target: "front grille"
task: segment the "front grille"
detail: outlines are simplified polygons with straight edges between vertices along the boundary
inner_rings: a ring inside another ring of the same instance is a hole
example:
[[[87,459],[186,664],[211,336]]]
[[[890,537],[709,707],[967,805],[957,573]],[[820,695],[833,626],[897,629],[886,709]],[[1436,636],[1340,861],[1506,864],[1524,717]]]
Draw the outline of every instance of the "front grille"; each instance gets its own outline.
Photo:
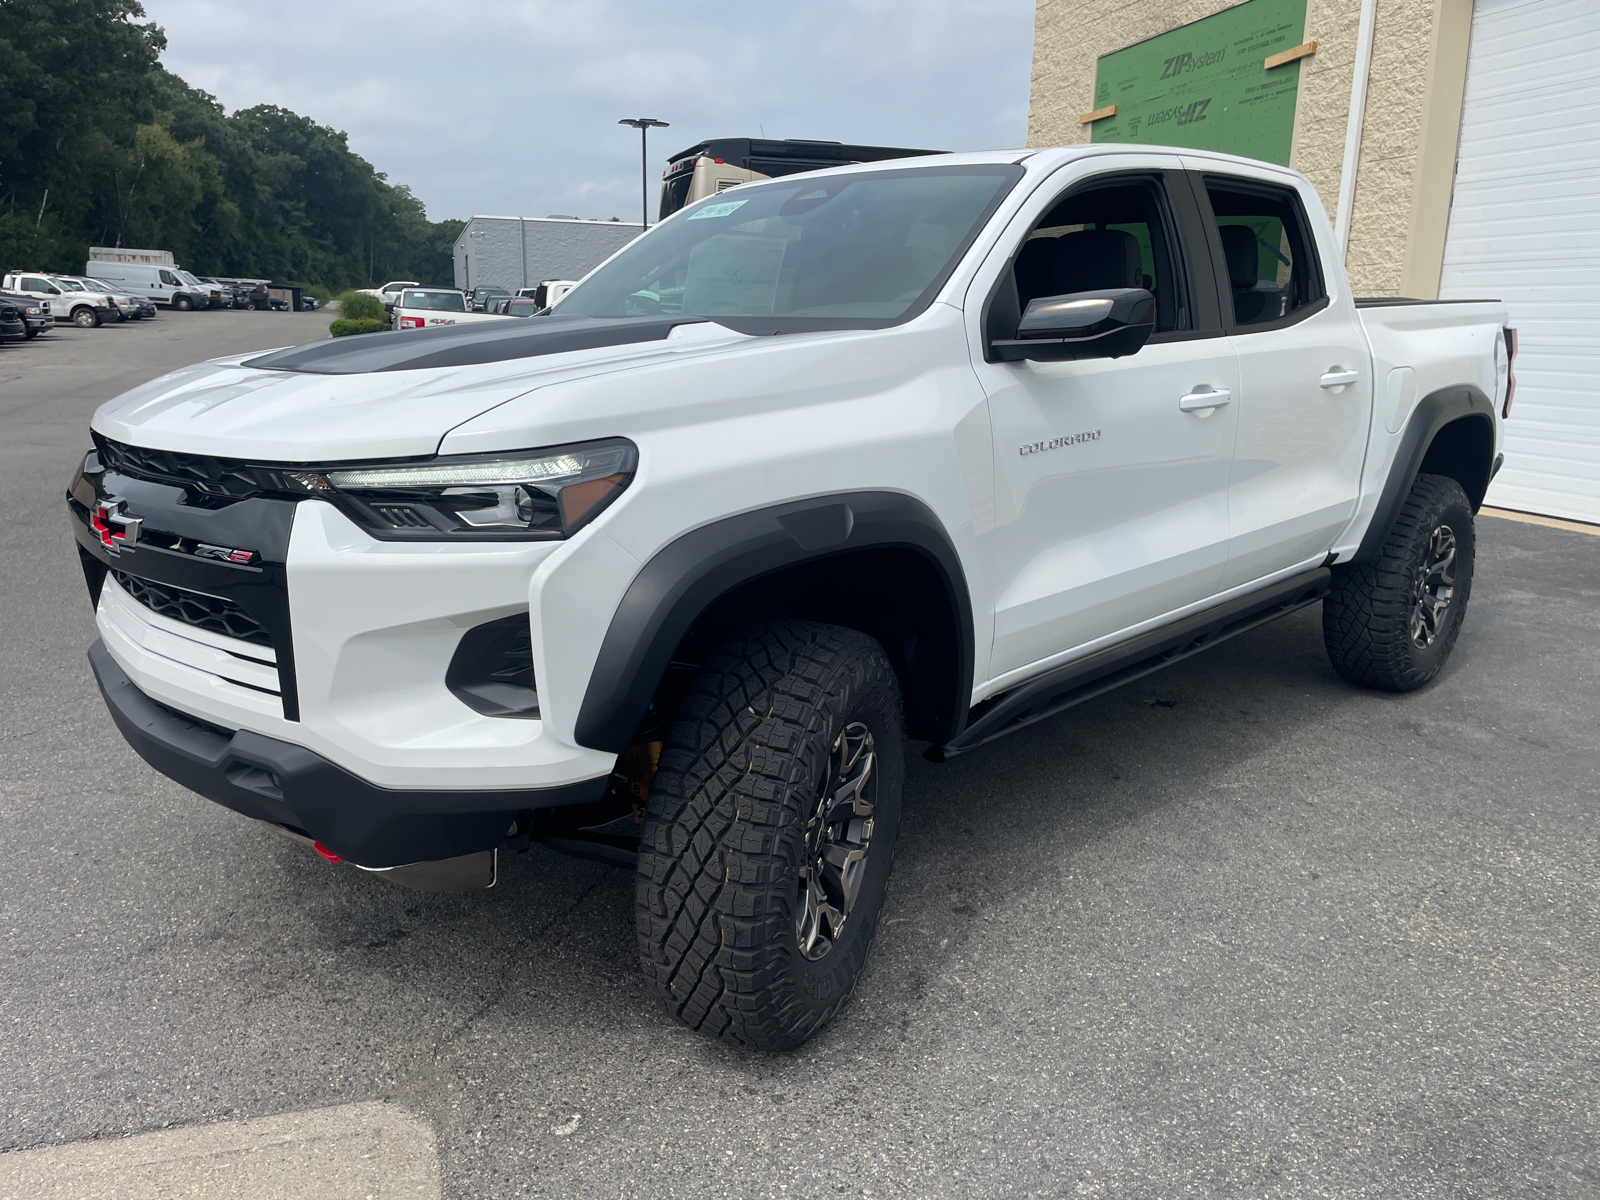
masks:
[[[271,637],[262,625],[232,601],[136,577],[114,569],[112,575],[127,594],[149,610],[167,618],[216,634],[271,648]]]
[[[110,471],[134,478],[176,485],[205,496],[231,500],[240,500],[284,491],[284,485],[275,472],[230,459],[136,447],[93,434],[102,465]]]

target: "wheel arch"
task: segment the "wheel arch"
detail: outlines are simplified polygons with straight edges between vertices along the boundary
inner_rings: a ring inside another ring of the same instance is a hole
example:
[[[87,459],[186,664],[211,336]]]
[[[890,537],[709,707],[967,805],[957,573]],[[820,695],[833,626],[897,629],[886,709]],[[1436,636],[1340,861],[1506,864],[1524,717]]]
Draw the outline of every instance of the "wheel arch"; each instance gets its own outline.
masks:
[[[1419,402],[1402,433],[1400,444],[1372,517],[1352,562],[1375,562],[1419,473],[1439,474],[1457,480],[1466,493],[1474,513],[1480,508],[1492,475],[1495,435],[1493,402],[1473,385],[1464,385],[1433,391]]]
[[[970,599],[960,560],[940,520],[923,502],[902,493],[871,491],[830,495],[768,507],[720,520],[680,536],[653,556],[639,572],[614,613],[593,668],[576,721],[575,741],[590,748],[620,753],[653,715],[675,706],[678,696],[668,667],[681,675],[712,650],[725,632],[746,621],[764,617],[811,619],[855,628],[878,639],[894,665],[907,699],[907,720],[911,735],[946,741],[964,726],[973,677],[974,633]],[[840,587],[840,572],[846,572],[849,586]]]

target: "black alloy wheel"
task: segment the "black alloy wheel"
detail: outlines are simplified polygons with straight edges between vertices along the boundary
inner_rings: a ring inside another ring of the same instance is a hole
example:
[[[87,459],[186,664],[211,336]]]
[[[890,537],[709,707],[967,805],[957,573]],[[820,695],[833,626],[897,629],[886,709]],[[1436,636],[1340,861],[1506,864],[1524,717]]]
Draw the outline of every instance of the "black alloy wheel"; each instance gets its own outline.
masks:
[[[1409,631],[1414,645],[1422,649],[1431,646],[1448,625],[1449,609],[1454,593],[1457,540],[1449,524],[1440,524],[1433,530],[1424,562],[1414,579]]]
[[[813,962],[826,956],[842,938],[866,877],[872,838],[875,831],[873,801],[877,791],[875,738],[865,723],[857,721],[842,729],[830,754],[805,833],[804,856],[798,874],[798,894],[795,906],[795,932],[798,950]]]

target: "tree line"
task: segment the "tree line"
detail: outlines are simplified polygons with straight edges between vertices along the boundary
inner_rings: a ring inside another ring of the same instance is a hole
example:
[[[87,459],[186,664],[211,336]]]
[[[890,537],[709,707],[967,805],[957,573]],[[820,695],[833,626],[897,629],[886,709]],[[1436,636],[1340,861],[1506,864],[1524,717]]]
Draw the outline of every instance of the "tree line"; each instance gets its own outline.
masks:
[[[158,63],[166,37],[135,0],[0,0],[0,269],[81,271],[90,245],[169,249],[184,268],[203,275],[262,278],[337,291],[398,277],[448,285],[453,278],[452,247],[463,220],[428,221],[422,201],[349,149],[346,134],[278,106],[262,105],[226,114],[214,97],[185,83]]]

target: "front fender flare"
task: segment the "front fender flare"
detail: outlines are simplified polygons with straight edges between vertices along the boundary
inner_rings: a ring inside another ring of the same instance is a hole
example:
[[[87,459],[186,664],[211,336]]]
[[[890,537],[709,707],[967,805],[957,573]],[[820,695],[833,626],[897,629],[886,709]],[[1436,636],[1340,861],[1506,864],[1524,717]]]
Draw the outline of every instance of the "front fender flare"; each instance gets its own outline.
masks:
[[[843,553],[876,548],[906,548],[926,556],[945,583],[960,642],[954,686],[958,697],[950,737],[963,726],[973,678],[974,638],[970,598],[961,562],[941,521],[923,502],[902,493],[863,491],[822,496],[773,506],[722,519],[678,537],[655,554],[638,573],[615,612],[598,655],[575,724],[575,741],[585,747],[619,753],[628,746],[665,674],[672,655],[697,618],[717,600],[743,584],[786,568]]]

